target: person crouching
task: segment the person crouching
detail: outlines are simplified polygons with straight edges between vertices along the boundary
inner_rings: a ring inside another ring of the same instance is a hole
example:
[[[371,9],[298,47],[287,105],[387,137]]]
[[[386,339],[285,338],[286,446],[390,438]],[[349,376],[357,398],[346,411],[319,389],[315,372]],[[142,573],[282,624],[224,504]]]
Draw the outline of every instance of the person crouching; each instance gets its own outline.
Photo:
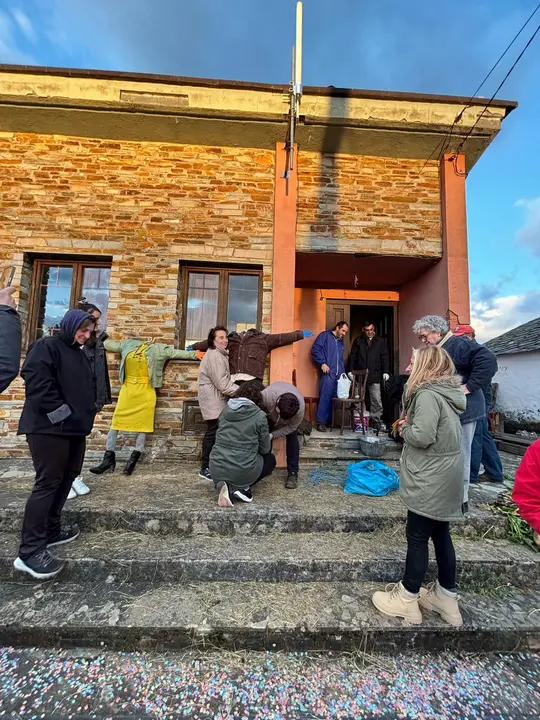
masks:
[[[232,498],[247,503],[252,502],[252,487],[265,477],[271,474],[276,465],[276,459],[271,450],[272,443],[266,413],[262,410],[263,400],[260,390],[252,383],[246,382],[239,389],[233,398],[229,399],[220,416],[215,443],[210,455],[209,469],[216,488],[219,492],[218,503],[219,507],[232,507]]]
[[[399,432],[404,440],[400,474],[400,493],[407,510],[407,551],[405,572],[402,580],[386,592],[375,592],[372,598],[373,604],[382,614],[403,618],[415,625],[423,621],[420,607],[437,612],[449,624],[458,627],[463,623],[458,604],[456,589],[456,556],[450,533],[449,521],[462,519],[463,468],[460,415],[466,409],[466,397],[452,361],[447,352],[434,344],[415,351],[411,373],[404,394],[404,417],[398,422]],[[438,581],[425,588],[420,588],[428,569],[428,546],[430,538],[433,542],[438,569]]]
[[[37,579],[48,579],[57,575],[64,567],[64,563],[49,552],[48,548],[71,542],[79,536],[79,529],[75,526],[68,528],[61,528],[61,513],[74,480],[80,473],[84,459],[86,438],[91,433],[97,408],[95,397],[94,377],[89,363],[81,348],[91,335],[95,327],[95,319],[82,310],[74,309],[67,312],[61,321],[59,333],[38,339],[29,349],[20,374],[25,382],[25,401],[17,434],[25,434],[36,473],[35,484],[25,507],[19,556],[14,562],[15,568]]]

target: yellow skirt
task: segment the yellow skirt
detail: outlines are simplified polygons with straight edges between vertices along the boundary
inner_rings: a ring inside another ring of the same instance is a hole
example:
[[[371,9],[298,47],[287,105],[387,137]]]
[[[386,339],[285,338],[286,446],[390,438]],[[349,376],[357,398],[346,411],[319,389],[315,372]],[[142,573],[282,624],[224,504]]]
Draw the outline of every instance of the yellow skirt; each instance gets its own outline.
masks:
[[[141,378],[132,378],[128,377],[122,385],[113,418],[111,428],[118,431],[142,433],[154,433],[154,425],[156,402],[156,391],[150,385],[148,380]]]

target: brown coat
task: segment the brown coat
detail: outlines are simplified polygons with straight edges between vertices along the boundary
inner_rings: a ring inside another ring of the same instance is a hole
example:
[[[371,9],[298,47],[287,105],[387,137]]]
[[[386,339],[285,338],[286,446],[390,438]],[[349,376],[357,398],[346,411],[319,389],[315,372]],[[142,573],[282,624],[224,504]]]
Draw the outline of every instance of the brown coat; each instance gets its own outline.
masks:
[[[232,382],[229,367],[228,353],[218,348],[211,348],[206,353],[201,362],[198,379],[198,397],[200,409],[204,420],[214,420],[219,417],[226,403],[227,397],[233,396],[238,389],[237,385]]]
[[[267,355],[273,350],[279,347],[288,345],[303,339],[303,330],[298,330],[287,333],[271,334],[262,333],[254,328],[241,333],[233,332],[228,335],[229,366],[231,375],[239,373],[244,373],[263,380]],[[208,347],[207,342],[203,341],[193,345],[193,350],[205,351]]]

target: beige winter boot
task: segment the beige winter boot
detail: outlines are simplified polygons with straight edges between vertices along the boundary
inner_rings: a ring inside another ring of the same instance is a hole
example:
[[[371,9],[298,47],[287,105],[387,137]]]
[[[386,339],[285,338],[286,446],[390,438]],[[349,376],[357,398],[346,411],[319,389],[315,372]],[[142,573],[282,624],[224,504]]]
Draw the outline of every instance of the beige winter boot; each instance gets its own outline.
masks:
[[[534,543],[539,547],[540,547],[540,535],[538,532],[534,531],[533,536]]]
[[[420,606],[428,610],[434,611],[440,615],[444,621],[455,627],[462,627],[463,621],[458,604],[458,598],[457,594],[452,596],[443,590],[437,581],[429,584],[427,588],[421,588],[419,602]]]
[[[382,613],[390,616],[403,618],[412,624],[422,624],[422,616],[418,602],[418,596],[408,592],[403,586],[401,582],[399,583],[388,585],[385,591],[378,591],[373,594],[372,601],[376,608]]]

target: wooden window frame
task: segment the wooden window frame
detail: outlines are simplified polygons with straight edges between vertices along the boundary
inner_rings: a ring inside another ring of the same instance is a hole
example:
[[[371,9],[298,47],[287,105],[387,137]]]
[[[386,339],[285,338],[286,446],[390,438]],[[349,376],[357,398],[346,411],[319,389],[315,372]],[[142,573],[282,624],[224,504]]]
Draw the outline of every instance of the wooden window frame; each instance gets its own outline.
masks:
[[[80,296],[82,289],[83,277],[85,268],[112,268],[112,263],[109,261],[82,259],[57,259],[53,254],[49,257],[34,258],[32,272],[32,285],[30,305],[28,319],[28,345],[37,339],[37,332],[38,310],[42,271],[44,266],[65,267],[73,267],[73,275],[71,287],[70,302],[70,307],[74,307]]]
[[[228,289],[229,285],[228,280],[230,275],[253,275],[259,277],[258,290],[258,304],[256,329],[260,330],[262,321],[263,273],[263,268],[221,265],[182,265],[181,270],[181,291],[179,295],[181,324],[179,335],[179,347],[183,348],[185,346],[187,322],[187,304],[189,288],[189,273],[219,274],[218,306],[216,324],[227,327]],[[203,337],[201,341],[207,338]]]

